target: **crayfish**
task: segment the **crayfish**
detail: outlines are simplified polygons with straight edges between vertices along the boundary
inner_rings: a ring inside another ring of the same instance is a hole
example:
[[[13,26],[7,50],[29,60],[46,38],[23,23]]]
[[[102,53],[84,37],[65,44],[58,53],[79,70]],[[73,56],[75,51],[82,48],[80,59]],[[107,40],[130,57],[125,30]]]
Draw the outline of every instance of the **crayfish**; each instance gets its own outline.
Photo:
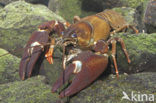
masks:
[[[71,74],[76,74],[70,86],[59,94],[61,98],[72,95],[80,91],[86,87],[90,84],[106,70],[108,63],[108,57],[110,56],[108,53],[110,44],[112,47],[112,51],[111,56],[112,56],[117,77],[119,76],[116,59],[116,42],[120,42],[121,46],[129,64],[131,62],[123,40],[122,38],[112,37],[115,33],[125,30],[127,28],[131,28],[134,32],[138,33],[137,29],[131,25],[127,24],[123,17],[118,13],[112,10],[104,10],[104,11],[94,15],[81,18],[77,16],[74,17],[74,23],[72,24],[65,22],[61,22],[54,20],[45,23],[39,26],[37,31],[34,32],[27,43],[20,63],[20,67],[19,71],[20,77],[23,80],[30,77],[38,74],[41,64],[45,57],[51,65],[53,62],[52,56],[54,48],[59,45],[63,48],[63,54],[62,67],[64,70],[59,79],[54,83],[52,88],[52,92],[56,92],[65,82],[69,80]],[[54,33],[59,35],[55,36],[57,37],[52,37]]]

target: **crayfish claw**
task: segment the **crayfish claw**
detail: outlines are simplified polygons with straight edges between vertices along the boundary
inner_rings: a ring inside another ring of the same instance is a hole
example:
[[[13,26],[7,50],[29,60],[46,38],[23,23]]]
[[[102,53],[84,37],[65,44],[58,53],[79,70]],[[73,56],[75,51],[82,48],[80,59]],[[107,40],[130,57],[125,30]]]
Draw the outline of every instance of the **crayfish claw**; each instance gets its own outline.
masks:
[[[58,88],[60,88],[64,83],[65,85],[65,82],[69,80],[70,76],[73,72],[75,66],[72,64],[71,64],[68,66],[67,67],[61,75],[59,79],[54,83],[52,90],[52,92],[56,92]]]
[[[77,57],[73,58],[73,62],[67,66],[67,68],[65,70],[64,75],[60,75],[62,76],[56,81],[57,82],[53,85],[52,92],[54,92],[64,84],[69,78],[71,74],[75,74],[75,76],[72,81],[71,85],[66,89],[60,93],[60,98],[61,98],[75,94],[85,88],[90,84],[106,69],[108,62],[108,58],[103,56],[97,55],[91,52],[87,51],[85,52],[79,53]],[[64,82],[63,80],[64,77]]]
[[[30,38],[24,50],[24,52],[20,63],[19,72],[20,78],[23,80],[30,77],[38,74],[39,72],[39,71],[41,64],[43,61],[46,49],[45,49],[44,45],[41,44],[45,43],[44,44],[48,43],[49,37],[49,33],[46,31],[42,32],[38,31],[35,31]]]

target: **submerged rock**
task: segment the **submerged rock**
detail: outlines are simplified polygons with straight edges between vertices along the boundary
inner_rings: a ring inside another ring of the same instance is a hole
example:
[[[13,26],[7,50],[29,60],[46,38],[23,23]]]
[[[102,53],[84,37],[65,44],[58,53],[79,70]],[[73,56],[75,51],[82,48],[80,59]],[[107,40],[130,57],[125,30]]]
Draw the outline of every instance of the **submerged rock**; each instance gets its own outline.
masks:
[[[137,73],[139,74],[127,75],[129,76],[124,75],[120,75],[119,79],[114,78],[113,75],[111,75],[103,80],[99,80],[95,82],[87,88],[82,91],[72,98],[71,97],[70,103],[131,103],[136,101],[131,101],[132,99],[131,94],[132,92],[137,95],[136,96],[137,99],[135,100],[138,100],[138,94],[148,94],[146,95],[152,94],[156,94],[156,82],[154,78],[156,78],[156,73]],[[124,96],[123,92],[125,92],[128,96],[130,99],[131,100],[123,99],[121,98]],[[148,100],[147,102],[149,102]],[[144,99],[145,101],[145,98]]]
[[[39,24],[41,24],[46,21],[54,20],[58,20],[63,21],[63,18],[62,18],[51,11],[46,7],[42,5],[34,5],[27,3],[23,1],[18,1],[9,4],[3,8],[0,12],[0,23],[1,21],[0,28],[0,47],[10,51],[14,54],[19,55],[22,53],[21,49],[19,52],[18,48],[23,48],[32,32],[36,30]],[[15,52],[17,50],[17,51],[15,54]]]
[[[135,22],[135,18],[134,17],[135,13],[135,9],[130,7],[123,7],[121,8],[113,8],[113,10],[119,13],[123,16],[127,23],[132,25],[137,26],[137,24]]]
[[[49,1],[50,0],[23,0],[24,1],[35,4],[42,4],[47,5]],[[0,0],[0,4],[4,6],[10,3],[17,1],[20,1],[18,0]],[[22,1],[22,0],[21,0],[21,1]]]
[[[55,12],[63,17],[68,21],[72,22],[73,21],[73,17],[76,15],[81,16],[79,17],[84,17],[90,15],[95,14],[102,11],[106,9],[111,9],[115,7],[129,7],[134,9],[138,8],[138,7],[143,5],[147,3],[145,2],[148,2],[148,0],[112,0],[114,1],[110,0],[67,0],[69,1],[61,0],[50,0],[48,6],[49,9]]]
[[[69,1],[61,0],[50,0],[48,6],[48,8],[61,16],[67,20],[67,21],[72,22],[73,22],[73,18],[76,14],[77,15],[81,17],[83,17],[91,14],[95,14],[97,12],[95,11],[87,11],[83,10],[83,7],[88,7],[89,3],[88,5],[83,5],[83,2],[85,2],[85,0],[67,0]],[[89,1],[92,2],[92,0]],[[91,7],[94,8],[95,8],[95,7]],[[99,6],[95,6],[97,7]]]
[[[51,91],[51,87],[50,86],[45,84],[44,81],[45,83],[45,77],[41,76],[36,76],[38,77],[34,77],[24,81],[18,81],[11,83],[4,84],[0,85],[0,102],[3,103],[56,103],[57,100],[59,100],[58,97],[58,95],[54,93],[52,95]]]
[[[156,59],[156,33],[151,34],[147,34],[141,33],[137,35],[135,34],[129,34],[119,33],[121,34],[116,34],[115,36],[123,38],[124,42],[125,40],[125,45],[126,45],[129,56],[130,56],[131,62],[132,63],[128,64],[127,61],[126,57],[125,57],[123,52],[119,43],[116,45],[118,45],[117,52],[117,61],[119,69],[120,72],[133,73],[139,72],[146,71],[156,72],[156,63],[155,65]]]
[[[149,1],[147,0],[120,0],[120,2],[121,2],[123,6],[129,7],[136,8],[141,5]]]
[[[144,19],[145,25],[147,29],[148,34],[149,33],[153,33],[156,32],[156,11],[155,13],[156,9],[156,1],[154,0],[150,0],[146,8]]]
[[[6,55],[0,57],[0,84],[11,82],[18,80],[19,80],[19,74],[18,72],[19,68],[18,70],[19,66],[19,63],[20,59],[15,56],[14,56],[10,54],[11,53],[7,54],[8,52],[5,50],[0,48],[0,55],[6,54]]]
[[[75,95],[67,99],[66,98],[60,99],[58,93],[51,93],[51,86],[50,86],[44,83],[46,82],[45,77],[41,76],[33,77],[24,81],[18,81],[11,83],[4,84],[0,85],[0,102],[5,103],[101,103],[106,102],[106,103],[110,102],[115,103],[129,103],[133,102],[126,99],[122,100],[123,94],[124,91],[129,97],[131,100],[131,93],[138,94],[156,94],[156,83],[155,79],[156,77],[156,73],[138,73],[140,74],[126,75],[120,75],[119,79],[116,79],[114,75],[110,75],[109,77],[106,77],[96,81],[86,88]]]

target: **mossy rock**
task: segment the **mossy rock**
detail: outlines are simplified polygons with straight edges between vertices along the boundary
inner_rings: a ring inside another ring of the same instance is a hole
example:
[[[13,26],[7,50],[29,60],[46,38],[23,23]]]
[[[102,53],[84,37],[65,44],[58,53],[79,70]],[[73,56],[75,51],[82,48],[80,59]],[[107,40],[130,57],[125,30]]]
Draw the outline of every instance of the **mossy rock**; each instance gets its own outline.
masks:
[[[127,7],[124,7],[120,8],[115,8],[111,9],[119,13],[123,16],[127,23],[135,26],[138,25],[134,23],[135,21],[134,22],[135,9],[133,8]]]
[[[4,84],[0,85],[0,102],[3,103],[58,103],[55,101],[59,100],[58,95],[54,93],[52,95],[51,90],[51,86],[50,86],[46,84],[45,83],[45,77],[41,76],[36,76],[38,77],[34,77],[24,81],[18,81],[11,83]]]
[[[128,7],[136,8],[141,5],[149,1],[147,0],[120,0],[121,3],[122,1],[122,5]]]
[[[18,55],[22,53],[21,50],[17,50],[19,48],[23,48],[31,34],[32,34],[32,32],[36,30],[39,24],[41,24],[46,21],[54,20],[58,20],[63,21],[65,20],[51,11],[46,7],[42,5],[35,5],[27,3],[23,1],[18,1],[9,4],[3,8],[0,12],[0,23],[1,21],[0,28],[0,47],[10,51],[14,54]],[[17,51],[15,54],[16,49]]]
[[[12,82],[18,80],[19,80],[19,76],[18,69],[19,71],[18,67],[19,69],[19,63],[20,59],[15,56],[14,56],[10,54],[5,50],[4,49],[0,49],[0,55],[6,54],[8,54],[1,57],[0,58],[0,84],[6,83],[8,82]]]
[[[121,34],[116,34],[115,37],[121,37],[124,41],[131,60],[131,63],[129,64],[127,63],[127,59],[126,59],[124,54],[119,43],[116,45],[118,45],[117,50],[117,61],[119,69],[120,72],[133,73],[139,72],[146,71],[156,72],[156,64],[155,66],[156,58],[156,33],[150,34],[141,33],[137,35],[135,34],[129,34],[119,33]]]
[[[135,94],[151,94],[155,95],[156,93],[156,82],[154,78],[156,78],[156,73],[137,73],[139,74],[127,75],[120,75],[119,79],[113,77],[116,77],[113,75],[111,75],[103,80],[99,80],[93,83],[87,88],[83,90],[72,98],[70,99],[70,103],[133,103],[138,103],[140,102],[130,101],[132,100],[131,95],[132,91]],[[129,96],[130,100],[124,99],[122,101],[123,93],[124,92]],[[147,102],[149,102],[148,100]],[[137,99],[138,101],[138,98]]]
[[[58,79],[60,75],[63,70],[62,65],[62,50],[61,52],[60,48],[55,48],[54,54],[53,55],[54,63],[53,64],[49,64],[49,62],[45,59],[43,62],[43,64],[44,68],[40,70],[40,74],[39,72],[40,75],[44,75],[48,81],[49,84],[53,84],[57,79],[57,77]]]
[[[39,76],[33,77],[24,81],[18,81],[11,83],[4,84],[0,85],[0,102],[5,103],[104,103],[102,102],[110,103],[108,102],[117,103],[129,103],[133,102],[125,99],[122,100],[123,94],[124,91],[128,95],[130,99],[131,97],[131,93],[133,92],[136,94],[140,93],[141,94],[156,94],[156,88],[155,83],[156,85],[155,77],[156,79],[156,73],[137,73],[139,74],[127,75],[120,75],[118,80],[115,77],[115,75],[111,75],[107,77],[105,77],[100,80],[98,80],[77,94],[67,99],[67,98],[60,99],[58,93],[51,93],[51,86],[50,86],[44,83],[46,83],[45,77],[41,76]]]
[[[39,4],[48,5],[49,0],[23,0],[24,1],[35,4]],[[10,3],[17,1],[20,1],[18,0],[0,0],[0,4],[4,6],[9,4]],[[22,1],[22,0],[21,0],[21,1]]]
[[[90,15],[95,14],[102,11],[106,9],[111,9],[115,7],[129,7],[135,9],[140,6],[144,5],[149,0],[113,0],[115,1],[109,0],[65,0],[67,1],[63,0],[50,0],[48,5],[49,9],[55,12],[63,17],[68,21],[72,22],[74,16],[77,15],[81,17],[84,17]]]

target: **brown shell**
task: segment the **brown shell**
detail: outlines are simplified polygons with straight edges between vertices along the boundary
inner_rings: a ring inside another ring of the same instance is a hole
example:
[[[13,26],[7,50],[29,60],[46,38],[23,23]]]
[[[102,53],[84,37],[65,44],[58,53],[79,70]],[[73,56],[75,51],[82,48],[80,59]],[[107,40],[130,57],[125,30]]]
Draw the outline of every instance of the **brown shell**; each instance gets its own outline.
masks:
[[[106,20],[108,24],[109,23],[111,27],[111,28],[115,29],[119,29],[118,28],[123,26],[127,24],[124,18],[118,13],[112,10],[107,10],[109,9],[105,10],[104,11],[97,14],[95,15],[98,16],[100,18],[105,20],[105,22]]]

